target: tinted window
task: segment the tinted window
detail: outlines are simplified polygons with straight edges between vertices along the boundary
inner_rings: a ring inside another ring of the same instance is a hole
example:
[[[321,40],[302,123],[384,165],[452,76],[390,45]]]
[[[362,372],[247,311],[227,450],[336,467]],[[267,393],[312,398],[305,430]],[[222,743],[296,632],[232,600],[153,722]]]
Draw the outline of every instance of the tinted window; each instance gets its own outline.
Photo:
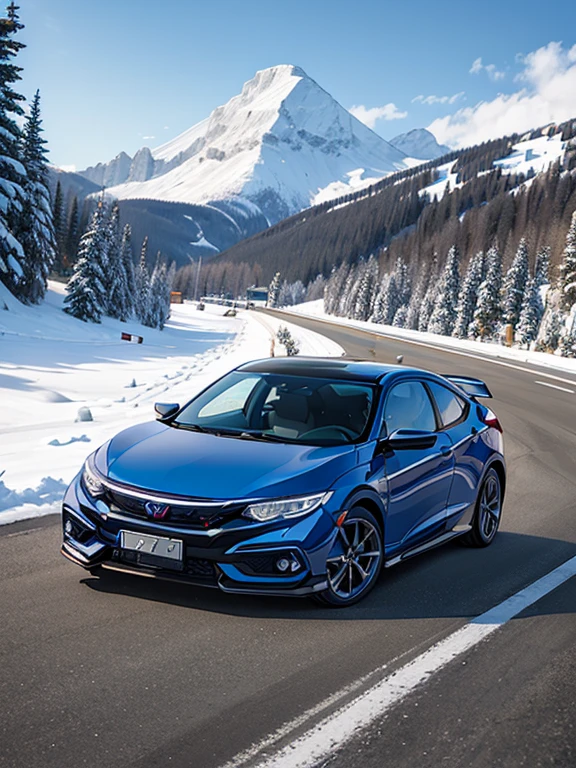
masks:
[[[259,380],[259,377],[246,377],[231,386],[218,394],[198,411],[198,419],[204,419],[209,417],[236,411],[241,411],[244,409],[246,402]]]
[[[465,408],[465,404],[460,398],[445,387],[436,383],[428,382],[428,384],[438,407],[443,425],[447,426],[459,420],[463,415]]]
[[[404,382],[393,387],[386,399],[384,418],[383,432],[389,434],[398,429],[414,429],[432,431],[436,430],[436,422],[433,407],[427,392],[422,384],[416,381]]]

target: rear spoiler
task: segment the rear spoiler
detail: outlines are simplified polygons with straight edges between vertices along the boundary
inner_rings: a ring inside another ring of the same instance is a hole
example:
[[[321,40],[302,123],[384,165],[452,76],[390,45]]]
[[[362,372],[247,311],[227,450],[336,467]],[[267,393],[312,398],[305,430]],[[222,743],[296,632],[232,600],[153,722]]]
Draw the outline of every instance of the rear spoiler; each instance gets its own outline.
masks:
[[[478,398],[476,397],[489,398],[493,397],[486,383],[481,380],[472,377],[456,375],[444,375],[445,378],[465,392],[469,397]]]

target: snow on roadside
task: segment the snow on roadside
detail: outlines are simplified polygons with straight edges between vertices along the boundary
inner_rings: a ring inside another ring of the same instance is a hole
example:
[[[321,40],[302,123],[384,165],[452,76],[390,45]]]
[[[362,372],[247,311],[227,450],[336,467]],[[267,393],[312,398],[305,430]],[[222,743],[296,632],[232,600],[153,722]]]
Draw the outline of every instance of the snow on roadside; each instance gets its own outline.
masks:
[[[306,303],[284,309],[288,321],[290,312],[362,329],[400,339],[411,340],[441,347],[463,350],[485,356],[528,363],[557,370],[576,373],[576,359],[566,358],[547,353],[524,350],[514,347],[510,348],[493,343],[466,340],[425,332],[417,331],[363,321],[353,320],[328,314],[324,312],[322,299]]]
[[[200,313],[194,304],[173,305],[171,318],[163,332],[104,318],[101,325],[84,324],[62,313],[63,286],[51,283],[46,302],[37,307],[22,306],[0,286],[0,493],[0,525],[58,511],[63,491],[89,454],[121,429],[153,418],[154,401],[184,402],[227,371],[247,361],[270,356],[271,338],[281,323],[253,312],[239,311],[236,318],[223,317],[227,307],[206,305],[206,310]],[[341,355],[343,350],[331,341],[315,333],[282,322],[289,327],[303,355]],[[143,345],[119,340],[122,330],[145,336]],[[89,408],[94,421],[77,421],[79,408]],[[283,348],[276,343],[277,355]]]

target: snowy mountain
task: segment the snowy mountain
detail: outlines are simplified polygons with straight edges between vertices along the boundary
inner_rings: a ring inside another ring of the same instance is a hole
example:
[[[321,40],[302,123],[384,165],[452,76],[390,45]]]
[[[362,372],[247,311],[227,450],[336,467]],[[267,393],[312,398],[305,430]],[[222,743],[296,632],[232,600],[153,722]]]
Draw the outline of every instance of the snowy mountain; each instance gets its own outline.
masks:
[[[349,183],[352,173],[355,180],[378,179],[405,166],[405,152],[391,145],[357,120],[302,70],[292,65],[281,65],[257,72],[254,78],[245,84],[241,93],[213,111],[210,116],[171,141],[154,150],[143,148],[132,159],[122,152],[109,163],[86,169],[81,174],[95,183],[107,185],[111,194],[121,199],[145,199],[204,205],[233,199],[246,216],[263,214],[272,223],[308,207],[320,190],[336,182]]]
[[[441,156],[451,151],[449,147],[445,145],[440,145],[432,133],[426,129],[414,129],[408,132],[398,135],[390,141],[390,144],[402,152],[409,157],[422,160],[431,160]]]

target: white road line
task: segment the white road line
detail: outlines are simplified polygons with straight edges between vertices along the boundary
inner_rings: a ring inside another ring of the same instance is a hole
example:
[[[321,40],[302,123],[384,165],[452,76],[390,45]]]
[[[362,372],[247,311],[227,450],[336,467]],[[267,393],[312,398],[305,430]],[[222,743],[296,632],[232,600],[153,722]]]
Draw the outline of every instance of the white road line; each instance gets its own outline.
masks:
[[[563,391],[568,393],[575,394],[575,390],[570,389],[556,385],[546,382],[536,380],[535,383],[548,387]]]
[[[389,339],[393,341],[416,345],[449,353],[476,359],[529,373],[534,375],[535,373],[544,377],[570,384],[575,384],[575,381],[541,371],[506,362],[487,355],[476,354],[430,342],[416,340],[388,334],[370,329],[366,329],[356,326],[343,323],[339,323],[310,315],[303,315],[283,310],[275,310],[294,317],[302,318],[327,324],[337,328],[354,330],[377,337]],[[537,366],[540,364],[536,363],[533,365]]]
[[[576,555],[535,582],[471,621],[394,672],[389,675],[348,704],[324,719],[290,744],[273,754],[266,755],[265,750],[312,717],[318,709],[312,710],[281,728],[274,737],[269,737],[238,756],[226,764],[225,768],[238,768],[249,763],[259,768],[311,768],[340,748],[351,738],[392,707],[454,659],[472,648],[523,611],[572,577],[576,575]]]

